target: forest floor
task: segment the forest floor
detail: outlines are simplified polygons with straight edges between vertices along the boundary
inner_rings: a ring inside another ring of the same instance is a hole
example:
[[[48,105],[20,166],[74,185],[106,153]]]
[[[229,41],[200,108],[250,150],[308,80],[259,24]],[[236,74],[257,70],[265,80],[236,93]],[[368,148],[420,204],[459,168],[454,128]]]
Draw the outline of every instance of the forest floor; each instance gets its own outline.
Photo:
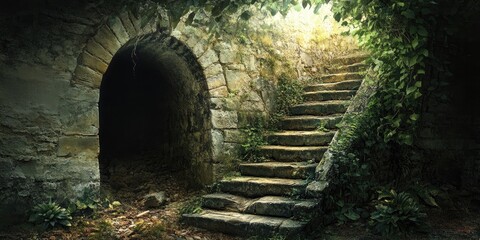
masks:
[[[40,231],[31,225],[16,226],[0,234],[0,239],[44,239],[51,240],[66,239],[91,239],[95,240],[124,239],[147,239],[184,240],[240,240],[245,238],[230,236],[189,227],[181,224],[180,218],[182,209],[186,207],[194,207],[191,202],[206,192],[188,190],[184,177],[178,174],[164,174],[148,184],[156,188],[142,186],[127,190],[114,192],[115,200],[119,201],[121,205],[110,208],[98,210],[93,214],[86,216],[75,216],[71,227],[67,229],[59,228],[47,231]],[[429,230],[425,233],[416,233],[405,236],[398,239],[467,239],[480,240],[480,207],[469,208],[463,201],[469,197],[456,200],[455,207],[444,209],[428,209],[428,218]],[[314,234],[310,239],[343,240],[352,239],[367,240],[386,239],[372,234],[368,231],[366,223],[357,223],[355,224],[331,225]],[[142,199],[145,194],[154,190],[165,191],[168,199],[167,204],[157,209],[148,209],[144,208]],[[128,181],[128,176],[123,180]]]

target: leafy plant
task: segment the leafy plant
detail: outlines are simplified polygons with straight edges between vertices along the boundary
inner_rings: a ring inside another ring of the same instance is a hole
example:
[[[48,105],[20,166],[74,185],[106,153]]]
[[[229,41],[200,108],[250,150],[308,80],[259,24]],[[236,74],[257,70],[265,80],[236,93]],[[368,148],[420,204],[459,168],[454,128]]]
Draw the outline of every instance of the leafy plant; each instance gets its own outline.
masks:
[[[60,207],[56,202],[49,201],[48,203],[41,203],[35,206],[32,211],[32,214],[30,215],[29,222],[40,224],[46,229],[48,228],[52,228],[56,226],[70,227],[71,223],[70,221],[72,218],[70,212],[64,208]]]
[[[303,86],[300,82],[289,77],[285,74],[281,74],[278,80],[277,88],[275,90],[275,108],[274,113],[279,116],[287,115],[289,112],[289,108],[293,105],[303,102],[303,92],[304,94]]]
[[[101,198],[96,191],[92,188],[85,188],[81,196],[68,204],[68,209],[72,214],[83,215],[89,215],[93,214],[100,208],[108,208],[106,207],[112,208],[116,206],[121,205],[118,201],[110,202],[109,198]]]
[[[259,148],[267,143],[264,136],[265,133],[264,120],[258,117],[246,126],[242,131],[244,135],[244,141],[241,146],[242,146],[242,151],[243,159],[247,161],[256,162],[262,161],[263,159],[259,154]]]
[[[195,197],[191,199],[183,204],[179,210],[180,214],[191,214],[200,213],[202,210],[202,206],[201,208],[202,202],[202,198],[200,197]]]
[[[416,229],[420,229],[426,226],[425,220],[427,215],[422,211],[421,207],[418,203],[412,196],[405,192],[396,193],[394,190],[388,192],[384,191],[379,193],[378,199],[379,203],[375,206],[376,210],[371,215],[371,219],[370,224],[374,232],[381,234],[383,236],[394,236],[403,233],[409,232]]]

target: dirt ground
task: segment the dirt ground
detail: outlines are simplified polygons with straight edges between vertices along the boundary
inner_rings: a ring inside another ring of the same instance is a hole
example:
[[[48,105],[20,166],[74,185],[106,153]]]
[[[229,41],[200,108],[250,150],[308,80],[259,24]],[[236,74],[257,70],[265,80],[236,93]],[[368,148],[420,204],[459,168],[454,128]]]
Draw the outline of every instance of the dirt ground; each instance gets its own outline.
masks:
[[[148,174],[140,176],[143,178],[156,180],[134,185],[130,189],[120,181],[130,181],[129,177],[140,178],[128,172],[121,172],[122,178],[117,180],[116,184],[123,186],[123,190],[110,189],[113,200],[119,201],[122,205],[111,208],[100,210],[90,216],[75,216],[71,227],[67,229],[59,228],[47,231],[39,231],[31,225],[16,226],[0,234],[0,239],[39,239],[54,240],[63,239],[67,240],[88,239],[100,240],[107,239],[154,239],[177,240],[239,240],[244,238],[215,233],[182,225],[180,221],[180,210],[192,199],[197,198],[206,192],[188,190],[182,174],[165,174],[152,178]],[[461,207],[465,204],[461,201],[447,209],[428,209],[428,223],[430,227],[428,233],[416,233],[405,236],[399,239],[469,239],[480,240],[480,208],[473,208]],[[357,224],[331,225],[312,235],[310,239],[344,240],[351,239],[385,239],[370,233],[367,229],[366,223],[355,223]],[[165,191],[168,199],[167,204],[159,209],[144,209],[142,199],[145,194],[156,191]]]

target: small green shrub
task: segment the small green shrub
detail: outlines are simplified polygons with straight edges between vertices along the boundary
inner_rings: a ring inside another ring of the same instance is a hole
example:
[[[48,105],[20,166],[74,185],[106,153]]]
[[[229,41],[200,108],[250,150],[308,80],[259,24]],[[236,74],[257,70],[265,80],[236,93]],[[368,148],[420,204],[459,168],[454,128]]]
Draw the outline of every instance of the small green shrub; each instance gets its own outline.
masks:
[[[401,192],[397,194],[393,189],[389,192],[381,192],[378,197],[379,203],[375,206],[376,210],[371,215],[370,220],[371,218],[370,224],[374,232],[388,237],[391,236],[395,236],[401,233],[405,233],[424,228],[426,225],[425,220],[427,215],[422,210],[419,204],[412,196],[405,192]]]
[[[254,162],[258,162],[264,159],[259,155],[259,148],[267,143],[264,137],[264,132],[265,132],[263,123],[261,121],[257,121],[252,124],[247,126],[246,128],[242,130],[246,140],[242,144],[242,155],[244,160]]]
[[[275,106],[273,120],[277,119],[282,116],[289,114],[289,108],[294,105],[303,102],[303,92],[304,94],[303,86],[301,83],[288,77],[285,73],[279,76],[277,87],[275,91]]]
[[[99,208],[102,206],[102,202],[99,196],[95,192],[94,190],[90,188],[86,188],[83,192],[82,196],[77,199],[72,203],[70,204],[69,208],[70,212],[75,213],[77,213],[83,215],[89,215],[93,213]]]
[[[183,204],[179,210],[180,214],[193,214],[200,213],[202,210],[201,206],[202,204],[202,198],[200,197],[195,197],[191,199]]]
[[[37,205],[33,208],[32,213],[30,216],[29,221],[37,224],[41,224],[45,229],[52,228],[56,226],[61,226],[68,227],[72,226],[70,221],[72,218],[70,212],[64,208],[60,207],[56,202],[51,201],[47,203],[42,203]]]

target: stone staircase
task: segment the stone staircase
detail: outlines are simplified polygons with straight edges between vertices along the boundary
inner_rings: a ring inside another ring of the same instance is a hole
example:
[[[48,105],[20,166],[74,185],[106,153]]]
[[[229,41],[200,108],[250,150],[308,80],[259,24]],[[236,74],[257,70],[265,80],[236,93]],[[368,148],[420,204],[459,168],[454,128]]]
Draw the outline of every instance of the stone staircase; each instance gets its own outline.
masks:
[[[269,134],[266,141],[270,144],[261,147],[260,152],[267,160],[260,163],[240,163],[241,176],[219,181],[219,192],[203,196],[202,212],[197,214],[185,214],[182,218],[185,223],[189,225],[223,233],[245,236],[261,236],[266,237],[274,235],[294,236],[300,233],[308,222],[307,216],[314,212],[318,205],[316,199],[306,199],[305,189],[308,183],[313,179],[316,166],[321,159],[336,131],[336,124],[339,123],[348,106],[350,100],[361,84],[363,77],[361,72],[365,66],[360,62],[366,57],[362,55],[353,55],[336,59],[330,74],[322,76],[316,83],[305,87],[304,103],[296,105],[291,107],[289,116],[284,117],[279,124],[280,131]]]

